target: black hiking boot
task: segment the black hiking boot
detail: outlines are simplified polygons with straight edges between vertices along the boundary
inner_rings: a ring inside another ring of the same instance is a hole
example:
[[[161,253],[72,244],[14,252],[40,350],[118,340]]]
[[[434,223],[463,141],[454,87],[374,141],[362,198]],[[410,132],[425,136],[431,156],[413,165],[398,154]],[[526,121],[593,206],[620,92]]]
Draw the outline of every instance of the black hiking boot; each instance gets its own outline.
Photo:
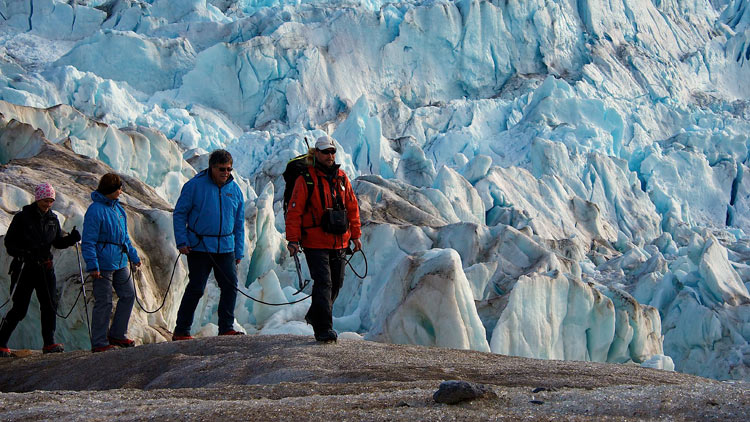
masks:
[[[321,334],[316,334],[315,337],[316,341],[323,343],[336,343],[337,341],[337,334],[335,330],[331,329],[330,329],[325,332]]]

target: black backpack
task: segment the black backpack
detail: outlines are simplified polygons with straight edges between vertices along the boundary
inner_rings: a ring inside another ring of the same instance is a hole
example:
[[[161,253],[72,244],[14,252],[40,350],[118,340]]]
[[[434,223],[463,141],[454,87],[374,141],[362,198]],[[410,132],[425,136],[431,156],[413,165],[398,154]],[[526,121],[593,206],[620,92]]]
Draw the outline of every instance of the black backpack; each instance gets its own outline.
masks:
[[[293,191],[296,180],[300,175],[303,176],[306,183],[308,192],[307,200],[308,202],[312,194],[314,183],[310,174],[307,162],[308,154],[301,154],[290,160],[288,162],[284,172],[282,173],[285,183],[283,208],[285,216],[286,214]]]

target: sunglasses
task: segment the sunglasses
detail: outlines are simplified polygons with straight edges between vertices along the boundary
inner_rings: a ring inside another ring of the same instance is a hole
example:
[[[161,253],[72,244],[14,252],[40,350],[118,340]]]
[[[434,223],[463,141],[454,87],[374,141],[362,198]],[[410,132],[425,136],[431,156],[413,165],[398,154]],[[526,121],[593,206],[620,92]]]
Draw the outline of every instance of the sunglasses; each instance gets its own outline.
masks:
[[[232,172],[233,170],[233,168],[231,167],[215,167],[218,171],[223,172]]]
[[[336,149],[330,148],[331,149],[322,150],[318,150],[323,154],[328,155],[332,155],[336,154]]]

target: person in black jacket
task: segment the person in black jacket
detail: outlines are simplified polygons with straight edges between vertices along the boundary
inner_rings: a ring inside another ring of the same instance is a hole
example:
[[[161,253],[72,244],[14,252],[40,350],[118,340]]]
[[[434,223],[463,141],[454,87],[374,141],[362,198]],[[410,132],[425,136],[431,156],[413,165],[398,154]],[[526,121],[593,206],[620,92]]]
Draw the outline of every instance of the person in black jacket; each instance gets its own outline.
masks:
[[[8,357],[12,355],[6,344],[16,326],[26,315],[33,291],[35,291],[40,305],[42,335],[44,343],[43,353],[56,353],[64,351],[63,345],[53,341],[56,325],[57,295],[55,274],[52,261],[51,246],[60,249],[70,247],[82,239],[75,227],[69,235],[64,237],[57,216],[50,210],[55,200],[55,190],[46,182],[35,187],[35,202],[26,206],[14,216],[5,237],[5,244],[8,254],[14,258],[11,268],[11,280],[17,283],[12,299],[13,306],[0,324],[0,357]]]

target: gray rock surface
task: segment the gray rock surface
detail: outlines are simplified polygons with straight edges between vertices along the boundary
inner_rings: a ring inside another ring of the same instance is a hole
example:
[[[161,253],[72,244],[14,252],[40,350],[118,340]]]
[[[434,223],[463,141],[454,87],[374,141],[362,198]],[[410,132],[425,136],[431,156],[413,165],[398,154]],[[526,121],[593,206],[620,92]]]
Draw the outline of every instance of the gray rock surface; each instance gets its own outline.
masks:
[[[319,345],[311,337],[285,336],[228,336],[149,345],[97,354],[79,351],[50,356],[32,352],[28,357],[0,359],[0,420],[23,421],[52,420],[58,421],[89,420],[227,421],[264,420],[326,421],[341,420],[403,421],[432,420],[708,420],[745,420],[750,411],[750,388],[744,383],[725,383],[683,374],[643,368],[637,366],[563,361],[547,361],[468,351],[340,339],[337,344]],[[450,406],[434,402],[432,396],[444,380],[460,380],[484,385],[497,396]]]

